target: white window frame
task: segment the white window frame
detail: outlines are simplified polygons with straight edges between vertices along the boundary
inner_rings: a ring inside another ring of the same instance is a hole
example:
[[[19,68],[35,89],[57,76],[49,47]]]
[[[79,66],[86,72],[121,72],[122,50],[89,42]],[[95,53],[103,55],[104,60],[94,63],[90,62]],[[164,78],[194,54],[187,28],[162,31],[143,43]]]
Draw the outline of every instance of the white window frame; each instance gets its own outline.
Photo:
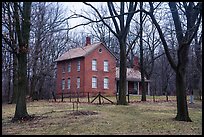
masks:
[[[92,61],[92,71],[97,71],[97,61],[98,60],[94,59]]]
[[[109,70],[108,71],[109,67],[108,60],[104,60],[104,72],[108,72]]]
[[[93,76],[92,79],[92,88],[97,88],[97,77]]]
[[[109,79],[110,78],[106,77],[104,79],[104,89],[109,89]]]
[[[77,71],[80,71],[80,61],[77,61]]]
[[[68,89],[72,88],[71,87],[71,80],[72,79],[68,78],[68,83],[67,81],[68,85]]]
[[[80,88],[80,77],[77,77],[77,88]]]
[[[68,72],[71,72],[71,62],[68,62]]]
[[[61,82],[62,86],[62,90],[66,89],[65,88],[65,79],[62,79],[62,84]]]

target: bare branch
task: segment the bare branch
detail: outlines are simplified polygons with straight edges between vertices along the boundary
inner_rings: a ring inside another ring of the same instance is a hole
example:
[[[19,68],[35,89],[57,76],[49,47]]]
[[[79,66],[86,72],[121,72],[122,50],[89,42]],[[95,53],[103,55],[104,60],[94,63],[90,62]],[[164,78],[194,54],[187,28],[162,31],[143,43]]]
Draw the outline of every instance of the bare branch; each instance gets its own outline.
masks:
[[[176,3],[174,2],[169,2],[169,6],[171,11],[175,26],[176,32],[177,42],[178,40],[179,45],[181,45],[183,38],[183,31],[181,26],[181,22],[179,16],[178,11],[176,7]]]
[[[152,2],[149,2],[150,6],[150,11],[148,12],[145,10],[142,11],[147,14],[151,17],[152,21],[156,27],[160,37],[163,45],[164,47],[165,52],[170,64],[171,64],[172,68],[176,71],[176,66],[175,62],[174,62],[172,57],[171,56],[169,52],[167,43],[165,39],[162,31],[160,27],[153,14],[153,6]]]
[[[117,34],[120,32],[119,27],[115,18],[116,17],[113,17],[114,16],[113,11],[113,6],[112,2],[108,2],[107,4],[108,4],[109,11],[111,16],[112,16],[112,19],[116,30]]]

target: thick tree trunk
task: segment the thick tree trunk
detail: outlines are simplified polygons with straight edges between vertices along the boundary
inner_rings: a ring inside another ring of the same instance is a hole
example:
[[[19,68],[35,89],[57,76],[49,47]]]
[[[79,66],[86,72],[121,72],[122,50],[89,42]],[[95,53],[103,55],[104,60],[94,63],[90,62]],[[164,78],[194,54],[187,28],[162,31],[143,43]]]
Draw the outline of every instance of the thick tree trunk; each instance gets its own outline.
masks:
[[[31,5],[31,2],[24,2],[23,5],[22,16],[20,19],[19,12],[19,7],[17,2],[14,2],[14,14],[16,25],[16,31],[18,38],[19,53],[17,54],[18,64],[18,71],[17,69],[18,75],[18,90],[16,95],[17,97],[16,107],[14,116],[13,121],[19,120],[24,118],[29,119],[30,117],[27,112],[26,101],[26,95],[28,87],[27,73],[27,56],[29,44],[30,24]]]
[[[188,54],[190,45],[186,44],[182,44],[184,45],[179,45],[179,48],[177,52],[178,56],[178,62],[176,70],[175,69],[176,75],[176,86],[177,104],[177,116],[175,118],[176,120],[181,121],[191,121],[190,117],[189,116],[187,104],[186,87],[186,69],[188,61]]]
[[[127,88],[126,79],[126,68],[127,70],[126,63],[126,50],[125,41],[126,40],[122,39],[120,41],[120,72],[119,87],[119,97],[118,104],[121,105],[127,105],[126,96],[126,86]]]
[[[29,117],[28,112],[27,114],[26,99],[26,91],[27,87],[26,89],[27,80],[26,73],[27,69],[26,65],[27,67],[27,60],[26,53],[19,53],[18,58],[18,87],[17,98],[16,109],[15,114],[13,120],[16,120],[24,118]]]
[[[175,118],[176,120],[181,121],[186,121],[191,122],[191,120],[189,116],[187,102],[186,90],[184,89],[186,89],[185,82],[185,73],[180,71],[182,70],[179,67],[178,70],[176,72],[176,86],[177,108],[177,114]]]
[[[189,47],[193,38],[198,30],[199,26],[201,22],[202,14],[201,15],[202,7],[202,3],[197,3],[197,5],[193,7],[194,3],[189,3],[189,5],[185,8],[185,15],[187,19],[187,25],[186,23],[187,29],[184,35],[183,34],[184,32],[182,28],[182,24],[183,24],[180,19],[178,9],[177,11],[176,3],[174,2],[169,2],[169,6],[171,11],[175,27],[177,41],[179,45],[177,52],[178,58],[177,65],[174,61],[169,51],[167,43],[164,37],[164,35],[160,27],[153,14],[154,10],[154,8],[153,3],[149,3],[150,5],[150,12],[145,13],[149,14],[158,31],[159,34],[168,60],[171,66],[176,73],[176,84],[177,104],[177,115],[175,119],[181,121],[192,121],[189,117],[187,104],[185,87],[186,85],[184,78],[185,78],[186,65],[188,62],[188,53]]]
[[[179,48],[177,52],[178,58],[178,63],[175,71],[176,73],[176,87],[177,105],[177,116],[175,118],[176,120],[181,121],[185,121],[190,122],[191,120],[189,116],[187,104],[186,87],[186,69],[188,61],[188,54],[190,45],[188,44],[182,44],[184,45],[179,45]]]

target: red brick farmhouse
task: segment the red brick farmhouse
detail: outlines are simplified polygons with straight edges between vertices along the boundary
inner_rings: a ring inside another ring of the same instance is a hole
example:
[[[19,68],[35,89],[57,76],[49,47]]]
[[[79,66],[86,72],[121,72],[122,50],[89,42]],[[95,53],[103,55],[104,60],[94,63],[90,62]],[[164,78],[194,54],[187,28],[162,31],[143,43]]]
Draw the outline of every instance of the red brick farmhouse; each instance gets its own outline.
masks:
[[[86,43],[84,47],[72,49],[66,52],[56,60],[57,64],[57,86],[56,84],[57,95],[65,94],[69,94],[76,95],[78,92],[81,95],[87,96],[88,92],[95,95],[99,92],[108,95],[114,95],[118,91],[119,69],[116,65],[116,56],[111,52],[107,46],[100,42],[91,44],[90,41],[90,37],[86,37]],[[140,83],[141,79],[140,72],[134,68],[127,68],[127,88],[130,94],[141,94],[141,88]],[[149,93],[149,81],[146,80],[147,85],[148,89],[148,95]]]

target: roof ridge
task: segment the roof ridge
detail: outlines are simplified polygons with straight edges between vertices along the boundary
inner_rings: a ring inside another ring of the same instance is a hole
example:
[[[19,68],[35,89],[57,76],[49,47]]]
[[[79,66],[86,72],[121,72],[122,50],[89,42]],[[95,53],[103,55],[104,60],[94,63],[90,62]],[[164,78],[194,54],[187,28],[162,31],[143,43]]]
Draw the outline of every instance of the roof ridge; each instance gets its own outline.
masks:
[[[59,57],[54,61],[60,61],[73,58],[82,57],[87,55],[88,54],[100,45],[102,42],[95,42],[95,43],[85,46],[81,47],[73,48],[69,50],[64,53]],[[66,56],[68,55],[71,56],[67,58]],[[76,53],[78,52],[79,52],[77,56]]]
[[[91,47],[93,45],[97,45],[95,44],[99,45],[98,44],[103,42],[95,42],[95,43],[85,46],[80,47],[72,48],[69,50],[65,52],[65,53],[71,50],[78,49],[85,49],[87,47]]]

